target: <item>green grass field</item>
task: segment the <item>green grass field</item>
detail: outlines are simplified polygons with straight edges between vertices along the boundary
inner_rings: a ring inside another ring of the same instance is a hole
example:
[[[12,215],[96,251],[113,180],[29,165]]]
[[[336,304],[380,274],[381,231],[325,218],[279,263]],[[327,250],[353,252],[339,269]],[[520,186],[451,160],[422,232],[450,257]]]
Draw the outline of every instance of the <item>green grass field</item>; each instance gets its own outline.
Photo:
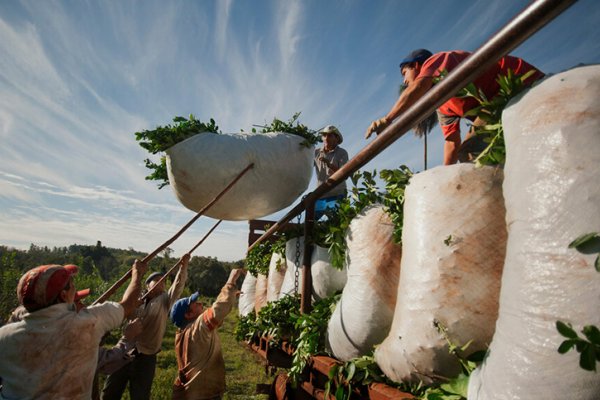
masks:
[[[251,351],[243,344],[236,341],[233,332],[238,316],[238,311],[236,307],[227,317],[222,327],[218,330],[222,345],[225,361],[227,390],[223,397],[224,400],[237,400],[248,399],[263,400],[269,397],[263,394],[256,394],[256,384],[271,384],[272,378],[266,375],[263,360]],[[171,399],[171,390],[177,371],[177,366],[174,348],[174,338],[176,329],[173,324],[169,322],[163,344],[162,350],[158,355],[156,373],[152,389],[152,399],[160,400],[165,399]],[[122,399],[130,399],[127,390]]]

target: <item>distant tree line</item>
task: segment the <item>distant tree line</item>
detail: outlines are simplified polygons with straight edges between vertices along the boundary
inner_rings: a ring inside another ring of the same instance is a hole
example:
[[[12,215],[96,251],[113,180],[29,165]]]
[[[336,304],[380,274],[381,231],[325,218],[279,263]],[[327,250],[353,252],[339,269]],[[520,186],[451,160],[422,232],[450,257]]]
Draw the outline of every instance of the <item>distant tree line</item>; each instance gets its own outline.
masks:
[[[141,259],[148,254],[130,248],[126,250],[106,247],[99,241],[94,245],[80,245],[74,244],[67,247],[52,247],[31,245],[28,250],[22,250],[0,245],[0,323],[4,322],[10,313],[18,304],[16,289],[19,279],[24,272],[38,265],[51,264],[74,264],[80,267],[75,282],[77,289],[91,288],[92,295],[84,303],[90,303],[107,289],[130,269],[135,259]],[[193,256],[189,264],[186,294],[198,291],[203,297],[216,297],[226,281],[231,269],[244,267],[244,260],[233,262],[224,262],[212,257]],[[173,250],[168,248],[150,262],[148,271],[157,271],[166,272],[180,259],[172,257]],[[110,299],[118,301],[126,285]]]

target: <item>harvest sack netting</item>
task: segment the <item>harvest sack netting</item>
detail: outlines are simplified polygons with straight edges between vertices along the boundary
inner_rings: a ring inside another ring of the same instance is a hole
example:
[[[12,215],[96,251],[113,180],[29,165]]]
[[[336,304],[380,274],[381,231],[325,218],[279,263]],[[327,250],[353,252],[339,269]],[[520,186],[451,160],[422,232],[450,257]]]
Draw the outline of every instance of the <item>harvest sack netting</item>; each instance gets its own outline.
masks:
[[[288,206],[306,190],[311,179],[314,149],[300,144],[306,139],[299,136],[283,133],[249,134],[223,134],[201,133],[187,139],[166,150],[167,166],[170,185],[179,201],[188,209],[198,212],[215,197],[241,172],[250,164],[254,162],[254,167],[249,171],[213,206],[206,212],[207,216],[217,219],[232,220],[249,220],[259,218],[276,212]]]
[[[502,192],[502,170],[495,167],[476,167],[473,163],[448,166],[442,166],[414,175],[406,189],[405,196],[401,271],[392,326],[387,337],[374,353],[376,361],[384,373],[394,381],[433,382],[436,376],[455,377],[460,373],[460,364],[454,355],[449,354],[447,342],[438,327],[444,327],[451,342],[461,346],[471,341],[466,354],[486,349],[492,338],[497,315],[501,273],[504,260],[506,243],[505,213]]]
[[[489,355],[482,365],[472,373],[469,383],[468,398],[473,400],[510,399],[569,399],[590,400],[600,398],[600,378],[597,372],[584,371],[579,365],[579,355],[575,350],[560,355],[557,350],[564,338],[558,333],[555,325],[558,320],[570,323],[578,333],[586,325],[600,326],[600,274],[593,268],[595,254],[585,255],[567,246],[582,234],[600,231],[600,65],[577,68],[548,78],[511,103],[502,114],[507,152],[504,186],[508,239],[500,300],[499,316]]]
[[[347,281],[339,301],[328,324],[328,345],[332,352],[339,360],[346,361],[367,354],[386,337],[391,325],[395,306],[402,248],[393,242],[393,234],[394,226],[382,206],[378,205],[366,209],[353,219],[346,235],[347,251],[346,267],[347,273]]]

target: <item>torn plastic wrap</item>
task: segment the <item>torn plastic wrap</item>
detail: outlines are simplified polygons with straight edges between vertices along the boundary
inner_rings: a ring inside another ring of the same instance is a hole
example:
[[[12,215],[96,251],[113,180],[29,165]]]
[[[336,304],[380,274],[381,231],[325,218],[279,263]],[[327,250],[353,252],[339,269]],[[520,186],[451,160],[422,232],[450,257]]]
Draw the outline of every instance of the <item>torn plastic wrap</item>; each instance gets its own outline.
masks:
[[[503,170],[493,167],[476,167],[473,163],[448,166],[442,166],[414,175],[406,189],[402,242],[403,252],[397,300],[393,323],[388,336],[375,352],[376,362],[387,376],[397,382],[406,381],[431,383],[441,376],[449,378],[456,377],[460,371],[460,364],[454,355],[449,354],[448,343],[439,329],[447,329],[446,335],[452,344],[462,346],[471,341],[463,355],[486,349],[491,341],[497,316],[500,284],[506,244],[505,212],[502,191]]]
[[[503,118],[507,156],[505,168],[504,194],[507,212],[508,242],[500,299],[499,317],[489,355],[481,366],[472,373],[469,383],[468,396],[469,400],[558,399],[592,400],[600,398],[600,374],[582,369],[579,365],[579,354],[574,349],[563,355],[557,351],[564,338],[556,329],[557,320],[572,324],[579,336],[584,325],[600,326],[600,274],[594,268],[595,254],[583,254],[567,246],[580,235],[600,230],[600,65],[578,68],[552,76],[513,101],[504,111]]]

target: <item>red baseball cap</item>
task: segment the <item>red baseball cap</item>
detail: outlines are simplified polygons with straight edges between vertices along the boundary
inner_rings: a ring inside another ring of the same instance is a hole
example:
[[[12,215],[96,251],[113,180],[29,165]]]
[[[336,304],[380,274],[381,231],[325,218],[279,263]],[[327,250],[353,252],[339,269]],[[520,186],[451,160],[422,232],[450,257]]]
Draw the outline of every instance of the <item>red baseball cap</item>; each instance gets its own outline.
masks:
[[[54,303],[61,291],[64,290],[71,277],[77,273],[78,269],[77,265],[43,265],[34,268],[26,272],[20,279],[17,288],[17,295],[20,303],[30,312],[44,308]]]

